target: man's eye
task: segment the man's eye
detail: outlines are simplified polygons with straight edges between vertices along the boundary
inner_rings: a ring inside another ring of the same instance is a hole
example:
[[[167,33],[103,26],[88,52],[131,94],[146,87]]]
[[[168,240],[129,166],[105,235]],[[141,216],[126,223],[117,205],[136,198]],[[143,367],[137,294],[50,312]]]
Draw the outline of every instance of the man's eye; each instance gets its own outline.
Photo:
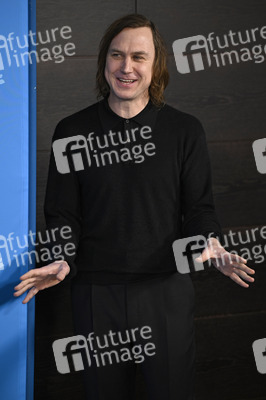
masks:
[[[137,55],[133,57],[137,60],[141,60],[144,58],[141,56],[137,56]]]
[[[116,58],[120,56],[118,53],[113,53],[112,56]]]

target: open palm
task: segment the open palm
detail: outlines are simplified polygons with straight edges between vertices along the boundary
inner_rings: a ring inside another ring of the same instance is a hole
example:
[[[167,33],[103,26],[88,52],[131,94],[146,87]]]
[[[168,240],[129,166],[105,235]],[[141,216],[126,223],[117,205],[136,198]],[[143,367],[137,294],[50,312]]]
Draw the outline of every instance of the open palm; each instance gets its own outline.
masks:
[[[243,258],[235,254],[230,253],[223,248],[217,239],[212,238],[208,240],[208,244],[200,256],[195,259],[196,261],[203,262],[210,260],[213,265],[221,272],[225,275],[229,277],[238,284],[244,288],[248,288],[249,286],[244,280],[250,282],[254,282],[254,278],[247,274],[255,274],[255,271],[246,265],[247,261]]]
[[[29,302],[33,296],[34,296],[41,290],[54,286],[63,281],[70,271],[70,268],[66,261],[59,260],[61,261],[56,261],[48,265],[41,268],[36,268],[29,271],[20,277],[21,282],[15,288],[14,296],[19,297],[28,290],[30,290],[22,303],[25,304]]]

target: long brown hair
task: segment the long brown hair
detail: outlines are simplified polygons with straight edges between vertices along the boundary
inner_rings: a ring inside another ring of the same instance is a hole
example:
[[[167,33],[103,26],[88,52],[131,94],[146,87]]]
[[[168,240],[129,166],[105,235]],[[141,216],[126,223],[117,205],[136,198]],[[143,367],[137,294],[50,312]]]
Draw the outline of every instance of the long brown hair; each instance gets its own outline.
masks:
[[[106,58],[109,47],[114,37],[118,35],[124,28],[130,28],[149,27],[152,32],[155,51],[155,56],[153,66],[153,73],[151,83],[149,89],[150,100],[157,106],[161,106],[164,102],[164,92],[169,80],[169,76],[167,68],[167,51],[163,39],[154,23],[141,14],[131,14],[120,18],[112,23],[105,32],[99,46],[98,67],[96,77],[96,86],[97,98],[109,96],[110,88],[105,78],[104,71],[105,70]]]

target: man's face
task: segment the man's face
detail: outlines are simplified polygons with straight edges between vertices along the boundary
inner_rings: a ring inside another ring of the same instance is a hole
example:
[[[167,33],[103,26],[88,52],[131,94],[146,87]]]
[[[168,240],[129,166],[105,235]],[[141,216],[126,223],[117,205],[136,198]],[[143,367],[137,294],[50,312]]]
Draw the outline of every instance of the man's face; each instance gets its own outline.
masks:
[[[121,31],[112,41],[109,47],[106,59],[105,72],[105,76],[110,88],[110,100],[135,101],[148,98],[148,89],[151,83],[155,51],[151,29],[147,27],[139,28],[127,28]]]

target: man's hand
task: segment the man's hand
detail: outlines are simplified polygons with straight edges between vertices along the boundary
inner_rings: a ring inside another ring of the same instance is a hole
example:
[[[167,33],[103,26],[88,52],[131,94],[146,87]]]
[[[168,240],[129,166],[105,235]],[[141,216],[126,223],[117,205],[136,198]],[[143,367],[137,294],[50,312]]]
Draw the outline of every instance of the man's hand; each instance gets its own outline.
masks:
[[[221,245],[219,241],[215,238],[208,239],[208,244],[200,256],[195,259],[196,261],[203,262],[210,260],[215,267],[221,272],[225,275],[230,277],[234,281],[241,286],[245,288],[249,288],[249,284],[248,284],[241,279],[243,279],[249,282],[254,282],[254,278],[249,276],[248,274],[253,274],[256,272],[246,265],[247,260],[237,255],[227,252]]]
[[[40,268],[36,268],[29,271],[20,277],[21,282],[15,288],[14,296],[16,297],[20,296],[28,290],[29,290],[28,294],[22,302],[24,304],[28,303],[39,291],[53,286],[63,281],[70,271],[70,268],[66,261],[59,260],[61,261],[56,261],[44,267]]]

